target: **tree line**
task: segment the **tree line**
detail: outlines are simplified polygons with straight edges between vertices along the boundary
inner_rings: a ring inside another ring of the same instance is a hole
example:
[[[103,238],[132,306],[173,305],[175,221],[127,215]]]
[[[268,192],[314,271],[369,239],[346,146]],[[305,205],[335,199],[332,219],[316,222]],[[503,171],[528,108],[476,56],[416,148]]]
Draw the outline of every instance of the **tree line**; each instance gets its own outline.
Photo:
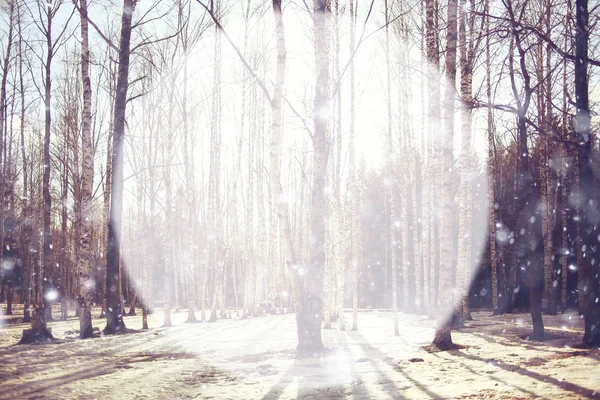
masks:
[[[322,349],[321,328],[358,329],[359,308],[392,309],[395,335],[399,334],[398,310],[439,318],[433,347],[452,348],[451,330],[471,319],[470,307],[490,307],[495,314],[529,309],[536,339],[544,339],[543,313],[552,314],[577,306],[585,319],[585,344],[599,343],[598,269],[595,258],[598,239],[597,147],[590,109],[590,87],[594,82],[596,27],[585,0],[489,0],[361,1],[317,0],[306,2],[157,1],[146,4],[128,0],[118,5],[100,0],[3,0],[0,10],[3,20],[0,95],[0,254],[2,261],[1,299],[11,314],[13,302],[23,303],[23,317],[42,333],[52,316],[51,304],[61,302],[61,319],[75,308],[82,338],[93,337],[91,306],[101,305],[107,334],[126,330],[123,316],[142,307],[144,329],[155,306],[164,309],[164,326],[170,326],[172,309],[187,308],[189,322],[229,318],[234,310],[242,318],[286,311],[296,312],[299,349]],[[374,156],[363,148],[370,137],[376,137],[381,150]],[[367,102],[375,102],[376,121],[368,119]],[[344,308],[352,307],[352,321],[345,322]]]

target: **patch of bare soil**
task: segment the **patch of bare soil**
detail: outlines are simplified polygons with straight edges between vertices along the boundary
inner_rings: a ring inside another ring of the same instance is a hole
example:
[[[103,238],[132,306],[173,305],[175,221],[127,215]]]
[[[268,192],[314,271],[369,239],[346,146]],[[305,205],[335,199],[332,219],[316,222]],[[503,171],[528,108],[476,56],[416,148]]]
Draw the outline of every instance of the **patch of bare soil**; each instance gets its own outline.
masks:
[[[548,362],[548,360],[540,357],[535,357],[523,362],[522,363],[523,366],[540,366]]]
[[[432,344],[425,346],[421,348],[429,353],[436,353],[440,352],[457,350],[466,349],[469,347],[467,346],[454,343],[451,345],[441,347],[435,346],[437,345]]]
[[[131,356],[122,358],[120,362],[124,364],[131,364],[143,362],[150,362],[160,360],[169,360],[190,359],[194,359],[198,357],[191,353],[180,352],[178,353],[143,353],[135,354]]]
[[[531,397],[526,397],[518,396],[513,393],[506,391],[498,391],[490,389],[485,389],[473,394],[471,394],[458,397],[458,399],[467,399],[490,400],[527,400]]]

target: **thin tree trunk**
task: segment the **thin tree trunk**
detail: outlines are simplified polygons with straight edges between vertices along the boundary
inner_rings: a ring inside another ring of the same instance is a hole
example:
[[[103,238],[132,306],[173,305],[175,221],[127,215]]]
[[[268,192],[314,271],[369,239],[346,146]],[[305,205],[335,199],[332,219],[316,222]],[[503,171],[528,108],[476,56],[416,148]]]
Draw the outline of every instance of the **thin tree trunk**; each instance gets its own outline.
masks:
[[[50,189],[51,162],[50,155],[50,150],[51,128],[52,124],[51,115],[51,97],[52,91],[51,64],[54,52],[54,48],[52,40],[52,25],[55,9],[51,7],[45,7],[47,20],[46,33],[46,41],[45,82],[44,89],[45,121],[43,159],[44,164],[43,181],[43,246],[42,269],[40,276],[47,282],[44,286],[43,290],[44,294],[47,292],[50,278],[49,272],[52,264],[52,238],[51,223],[52,199]],[[51,303],[43,295],[43,306],[45,314],[45,321],[52,321]]]
[[[172,231],[171,226],[173,218],[172,189],[171,174],[171,170],[170,166],[166,166],[164,170],[165,200],[165,237],[166,241],[165,245],[164,272],[164,317],[163,326],[166,327],[172,326],[171,317],[171,285],[173,278],[172,266],[173,262],[172,245]],[[172,130],[169,129],[166,143],[163,148],[163,163],[166,165],[170,162],[172,155]]]
[[[550,152],[548,138],[540,137],[539,145],[541,149],[540,163],[541,213],[543,252],[543,271],[544,277],[542,299],[542,308],[548,315],[556,315],[556,291],[554,283],[557,277],[554,271],[553,236],[555,221],[554,215],[555,211],[554,196],[554,183],[552,177],[552,171],[550,167]],[[552,125],[551,92],[552,69],[547,58],[545,69],[543,46],[541,41],[537,49],[537,63],[538,81],[547,83],[539,86],[538,99],[538,108],[539,118],[542,126],[548,127]],[[548,26],[544,33],[551,37],[550,27]],[[541,19],[537,29],[544,31]],[[548,4],[540,4],[548,9]],[[548,13],[544,12],[544,21]]]
[[[336,302],[336,311],[339,330],[345,330],[345,321],[343,311],[344,307],[345,265],[346,246],[344,234],[344,211],[342,207],[341,193],[340,192],[342,181],[341,167],[342,147],[342,89],[340,85],[337,89],[337,114],[336,118],[337,122],[337,127],[336,172],[335,215],[334,219],[336,240],[336,279],[337,283]],[[341,81],[340,62],[340,28],[341,14],[339,0],[335,0],[335,70],[337,83]]]
[[[33,230],[33,222],[31,219],[31,212],[30,208],[31,200],[29,197],[28,164],[25,149],[25,113],[26,109],[25,104],[25,94],[23,68],[23,52],[22,45],[23,41],[21,17],[21,8],[17,6],[17,22],[19,38],[18,45],[19,61],[19,89],[21,101],[20,118],[20,131],[23,185],[23,194],[22,213],[24,222],[23,233],[23,269],[24,273],[23,286],[23,297],[24,313],[23,322],[30,322],[30,309],[32,289],[32,257],[30,256],[31,238]],[[0,230],[4,229],[0,224]]]
[[[282,107],[283,91],[285,83],[286,61],[286,43],[281,4],[281,0],[273,0],[273,7],[276,29],[277,62],[274,91],[271,101],[271,114],[272,112],[270,151],[270,188],[276,207],[276,211],[281,228],[281,235],[287,268],[291,277],[291,283],[296,312],[296,317],[299,348],[301,348],[303,331],[301,331],[302,305],[303,298],[301,277],[293,245],[291,228],[289,220],[288,203],[284,200],[284,195],[281,184],[281,173],[280,164],[282,147],[281,143],[282,129]],[[319,326],[321,320],[319,316]]]
[[[393,189],[395,188],[396,182],[393,170],[396,155],[394,150],[392,124],[391,74],[390,53],[389,24],[389,16],[390,10],[388,6],[388,0],[384,0],[385,24],[385,37],[387,92],[387,151],[386,174],[389,184],[385,186],[385,207],[389,218],[385,227],[386,235],[386,240],[389,244],[385,250],[385,275],[387,275],[387,252],[389,247],[390,255],[390,266],[392,285],[392,305],[395,337],[399,335],[398,322],[397,281],[396,251],[397,247],[396,242],[396,224],[395,205],[393,199],[396,197]],[[386,307],[385,294],[388,280],[384,278],[384,307]],[[407,256],[404,252],[402,256],[405,261]],[[389,237],[386,233],[389,229]]]
[[[469,304],[469,291],[471,275],[472,245],[472,224],[471,217],[472,213],[471,178],[471,127],[472,111],[471,107],[472,101],[472,55],[469,47],[472,46],[471,30],[467,30],[468,20],[473,19],[470,14],[467,18],[466,0],[462,0],[460,11],[460,30],[459,34],[461,79],[460,84],[462,102],[461,117],[461,151],[459,165],[460,178],[458,207],[459,213],[458,252],[459,261],[457,273],[457,280],[458,294],[461,298],[458,307],[458,318],[463,321],[471,319]]]
[[[67,199],[69,188],[69,168],[70,161],[69,157],[70,149],[77,151],[77,146],[69,146],[68,142],[70,142],[70,128],[67,127],[65,141],[65,158],[63,166],[62,176],[61,211],[61,259],[60,263],[62,275],[63,287],[61,291],[61,320],[67,320],[68,307],[67,306],[67,297],[71,294],[68,290],[68,286],[67,267],[66,268],[67,258],[66,252],[67,246],[67,232],[68,226],[67,203]],[[73,169],[77,172],[79,170],[75,164]]]
[[[334,248],[334,238],[333,225],[331,215],[333,213],[332,208],[332,197],[330,193],[326,194],[325,215],[325,237],[324,241],[325,253],[325,262],[323,282],[323,297],[324,301],[323,308],[323,329],[331,329],[331,319],[334,309],[332,300],[333,294],[332,286],[334,286],[335,281],[335,277],[333,277],[333,270],[335,269]],[[325,179],[329,180],[329,177]]]
[[[497,315],[503,312],[499,304],[498,281],[498,258],[496,252],[496,220],[495,216],[496,202],[495,185],[496,179],[495,162],[495,150],[493,120],[493,110],[491,106],[492,99],[491,84],[490,45],[490,28],[489,17],[486,17],[485,23],[486,27],[486,91],[487,101],[490,106],[487,107],[487,130],[488,152],[487,165],[489,210],[489,240],[492,289],[492,298],[493,314]],[[484,13],[489,15],[490,9],[490,0],[486,0]]]
[[[358,249],[357,198],[359,188],[357,184],[355,166],[355,71],[354,58],[351,58],[350,63],[350,125],[349,148],[349,170],[350,190],[352,194],[350,198],[350,222],[351,226],[350,233],[351,237],[350,244],[351,253],[352,283],[352,298],[353,318],[352,331],[358,330]],[[351,22],[350,37],[350,51],[351,55],[355,51],[356,19],[356,7],[355,0],[350,0],[350,18]]]
[[[88,44],[88,33],[87,0],[79,0],[80,4],[81,28],[81,67],[83,87],[83,103],[82,146],[83,168],[81,191],[82,207],[81,236],[76,239],[80,241],[78,270],[80,274],[79,288],[80,326],[80,338],[87,338],[92,336],[92,323],[91,310],[94,294],[94,287],[91,283],[93,273],[90,264],[92,254],[91,245],[91,231],[93,216],[93,203],[92,194],[93,186],[94,164],[93,147],[91,135],[92,91],[89,69],[90,63],[90,54]]]
[[[3,139],[5,130],[6,118],[6,90],[8,74],[11,58],[11,50],[13,39],[15,2],[11,0],[9,8],[9,19],[8,24],[7,45],[4,54],[4,58],[2,66],[2,73],[0,87],[0,261],[3,260],[4,249],[5,205],[5,190],[6,178],[4,175],[4,170],[8,160],[4,159],[6,152],[6,144]],[[0,276],[0,287],[4,289],[2,276]],[[19,29],[20,31],[20,22]]]
[[[567,168],[568,164],[568,150],[566,145],[562,145],[562,149],[560,187],[561,185],[561,222],[562,248],[567,249],[569,237],[568,224],[567,200],[568,196]],[[569,121],[567,104],[568,98],[567,67],[568,60],[565,58],[563,61],[563,104],[562,109],[563,139],[567,140],[569,131],[568,127]],[[568,254],[562,254],[560,259],[561,265],[561,310],[564,314],[567,308],[568,259]],[[569,6],[565,18],[565,27],[568,27],[571,19],[571,12]],[[567,31],[569,30],[565,29],[564,40],[564,47],[567,48],[570,39]]]
[[[440,100],[439,69],[440,59],[438,33],[437,27],[438,23],[438,11],[437,0],[426,0],[426,49],[428,72],[428,117],[430,129],[429,138],[431,145],[428,160],[429,204],[430,215],[429,226],[429,244],[430,264],[428,300],[430,306],[428,310],[430,318],[434,317],[437,306],[437,300],[438,286],[436,285],[437,267],[439,260],[439,240],[436,234],[439,230],[439,220],[438,213],[433,212],[438,206],[439,190],[436,190],[436,177],[439,165],[440,151],[434,135],[433,127],[440,125]]]

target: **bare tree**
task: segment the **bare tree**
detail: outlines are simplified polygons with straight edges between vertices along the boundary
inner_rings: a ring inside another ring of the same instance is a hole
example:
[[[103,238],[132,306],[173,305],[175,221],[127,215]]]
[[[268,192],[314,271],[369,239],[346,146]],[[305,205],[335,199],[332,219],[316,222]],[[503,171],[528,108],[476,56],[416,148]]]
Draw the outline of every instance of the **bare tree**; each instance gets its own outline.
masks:
[[[14,1],[9,1],[9,30],[8,30],[6,47],[4,50],[4,57],[1,70],[0,93],[0,260],[3,260],[4,246],[5,200],[5,178],[4,173],[7,160],[3,158],[6,153],[6,144],[4,141],[4,135],[7,117],[6,112],[7,81],[9,68],[11,60],[11,50],[13,43],[14,21],[16,5]],[[1,276],[0,278],[0,287],[4,288]]]
[[[79,281],[80,332],[80,338],[87,338],[92,336],[91,304],[93,300],[94,288],[90,265],[91,257],[91,230],[93,219],[93,201],[92,197],[94,166],[94,158],[91,134],[92,112],[92,90],[89,70],[90,66],[90,56],[88,34],[88,15],[87,0],[79,0],[79,9],[81,20],[81,69],[83,88],[82,150],[83,168],[81,191],[81,201],[82,213],[81,228],[80,245],[80,249],[78,271],[80,275]]]
[[[444,102],[444,126],[441,139],[443,168],[442,175],[442,225],[440,237],[441,256],[440,260],[439,285],[440,293],[438,319],[435,336],[431,346],[443,350],[447,350],[454,347],[451,336],[452,294],[452,207],[452,178],[451,174],[453,163],[453,148],[452,141],[454,126],[456,63],[457,37],[457,0],[448,0],[448,20],[446,44],[446,82]]]
[[[580,178],[580,191],[583,196],[581,213],[585,216],[582,228],[584,243],[583,256],[580,261],[580,277],[587,288],[585,292],[585,302],[583,306],[585,325],[583,343],[590,346],[597,346],[600,342],[600,306],[597,300],[600,284],[598,276],[598,265],[592,262],[593,254],[592,250],[586,251],[588,246],[592,246],[596,238],[596,227],[598,219],[598,210],[595,206],[596,202],[598,179],[592,167],[593,162],[590,123],[588,83],[588,74],[589,16],[587,0],[576,0],[575,4],[576,12],[575,39],[575,87],[576,107],[575,130],[580,145],[578,150],[579,162],[578,166]]]
[[[107,323],[104,329],[105,334],[117,333],[125,328],[119,287],[121,286],[120,271],[120,236],[122,232],[123,198],[123,150],[125,131],[125,123],[127,99],[127,93],[129,85],[129,68],[132,19],[137,0],[124,0],[121,24],[121,34],[119,48],[118,74],[115,94],[113,131],[112,138],[112,169],[110,215],[108,223],[108,239],[106,255],[107,262],[106,277]]]

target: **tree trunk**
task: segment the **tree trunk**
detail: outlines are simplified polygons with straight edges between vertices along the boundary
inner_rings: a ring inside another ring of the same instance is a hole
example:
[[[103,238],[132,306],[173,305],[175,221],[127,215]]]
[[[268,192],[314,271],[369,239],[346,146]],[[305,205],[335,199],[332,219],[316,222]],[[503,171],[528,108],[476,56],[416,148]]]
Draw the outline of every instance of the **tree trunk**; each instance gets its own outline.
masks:
[[[82,209],[81,236],[76,239],[80,241],[78,270],[80,274],[79,284],[80,328],[80,338],[87,338],[93,336],[91,310],[95,289],[93,283],[93,273],[90,264],[92,254],[91,245],[91,231],[93,215],[93,201],[92,194],[93,186],[94,164],[93,146],[91,137],[92,99],[92,92],[89,69],[90,63],[90,54],[88,44],[88,31],[87,0],[80,0],[79,8],[81,19],[81,67],[83,87],[83,109],[82,138],[83,176],[81,188]]]
[[[351,58],[350,63],[350,120],[349,151],[349,173],[350,189],[351,195],[349,200],[350,204],[350,222],[351,226],[350,233],[351,237],[350,244],[350,248],[352,283],[352,298],[353,318],[352,331],[358,330],[358,248],[359,244],[357,206],[357,199],[359,188],[357,184],[355,165],[355,71],[354,58]],[[356,19],[356,12],[354,0],[350,0],[350,19],[351,23],[350,36],[350,54],[354,53],[355,49]]]
[[[413,246],[415,277],[415,312],[418,314],[424,314],[423,287],[423,275],[422,248],[421,238],[422,224],[422,202],[423,198],[419,188],[421,173],[421,159],[418,154],[417,144],[413,142],[412,151],[414,151],[413,158],[413,162],[410,167],[414,174],[412,181],[411,199],[413,206],[413,216],[412,220],[413,232]]]
[[[271,126],[270,157],[270,188],[276,207],[276,211],[281,227],[281,233],[286,263],[291,279],[291,284],[295,306],[299,349],[303,341],[303,333],[301,329],[303,297],[301,277],[293,245],[291,228],[289,220],[288,206],[281,185],[281,174],[280,163],[282,147],[281,143],[282,129],[282,107],[283,91],[285,83],[286,61],[286,43],[281,4],[281,0],[273,0],[273,7],[276,29],[277,63],[274,89],[271,104],[272,119]],[[319,316],[319,326],[321,321]]]
[[[410,213],[408,209],[411,203],[410,188],[406,171],[409,169],[407,163],[411,162],[406,159],[400,162],[400,166],[401,176],[399,177],[402,196],[403,198],[399,200],[400,218],[400,226],[402,227],[401,238],[400,237],[401,245],[402,275],[403,279],[403,311],[406,313],[411,313],[413,309],[411,301],[411,287],[410,270],[409,235],[410,230],[408,217]]]
[[[582,207],[582,213],[584,217],[580,223],[582,227],[582,257],[580,265],[580,275],[587,290],[584,290],[584,332],[583,343],[589,346],[597,346],[600,342],[600,304],[597,299],[600,288],[599,275],[600,263],[593,263],[594,252],[593,248],[596,242],[598,220],[600,220],[598,208],[598,180],[594,175],[592,165],[598,162],[592,159],[592,143],[588,94],[588,74],[587,67],[589,32],[589,24],[588,4],[587,0],[576,0],[576,21],[575,44],[576,57],[575,66],[575,84],[576,110],[575,129],[579,143],[579,157],[580,191],[583,196]]]
[[[442,174],[442,226],[440,232],[440,252],[441,250],[439,277],[439,295],[438,320],[435,335],[432,346],[443,350],[447,350],[453,347],[451,335],[451,322],[453,300],[452,295],[452,222],[453,207],[452,194],[453,190],[452,185],[453,147],[452,143],[453,139],[455,102],[456,58],[457,36],[457,0],[448,0],[448,19],[446,57],[446,83],[444,105],[444,126],[441,139],[443,169]]]
[[[386,240],[389,244],[384,251],[386,252],[385,259],[387,264],[387,252],[389,247],[390,255],[390,266],[392,285],[392,305],[395,337],[399,335],[398,320],[397,277],[396,254],[397,247],[396,240],[396,231],[397,231],[394,199],[396,198],[394,191],[396,185],[396,181],[394,173],[394,163],[396,159],[396,155],[394,150],[392,124],[391,73],[390,57],[389,20],[389,13],[388,0],[384,0],[385,24],[385,46],[387,87],[386,91],[387,95],[387,144],[386,177],[390,183],[385,186],[385,207],[389,218],[385,227],[386,236]],[[384,279],[384,294],[387,286],[387,279]],[[384,265],[385,275],[387,275],[387,265]],[[402,253],[403,260],[406,261],[406,254]],[[387,306],[385,300],[383,307]],[[389,229],[389,237],[386,233]]]
[[[325,206],[326,196],[325,192],[326,174],[329,155],[330,133],[327,125],[330,118],[329,99],[329,21],[331,12],[328,0],[314,0],[314,8],[313,23],[314,33],[316,85],[314,103],[314,129],[312,140],[314,149],[313,158],[313,171],[310,230],[311,234],[310,259],[307,272],[305,270],[306,292],[299,311],[297,309],[299,350],[314,351],[319,351],[323,349],[323,344],[321,338],[321,327],[323,299],[323,279],[325,259]]]
[[[543,271],[544,277],[542,299],[542,308],[548,315],[556,315],[556,287],[554,283],[557,277],[554,271],[553,238],[553,233],[555,224],[554,183],[552,176],[552,171],[549,164],[551,162],[548,138],[540,137],[540,163],[541,213],[543,252]],[[537,63],[538,81],[547,83],[538,87],[538,112],[541,125],[548,128],[552,126],[551,87],[552,75],[551,64],[545,68],[543,46],[541,41],[537,49]],[[541,19],[538,26],[539,31],[544,31]],[[550,36],[549,25],[545,33]],[[549,4],[543,4],[547,10]],[[548,13],[544,12],[545,20]]]
[[[469,304],[469,292],[471,276],[472,246],[472,201],[471,160],[472,90],[472,73],[473,63],[471,51],[472,35],[471,29],[472,25],[471,21],[473,17],[471,13],[467,16],[467,7],[466,0],[462,0],[460,10],[460,29],[459,33],[461,78],[460,84],[462,104],[461,115],[461,152],[459,162],[459,169],[460,177],[458,206],[459,210],[458,256],[457,284],[460,301],[457,308],[459,318],[463,321],[471,319]]]
[[[486,91],[487,101],[489,105],[487,108],[487,135],[488,147],[487,170],[488,183],[489,233],[489,243],[492,289],[492,298],[493,314],[497,315],[503,312],[499,304],[498,281],[498,259],[496,253],[496,220],[495,213],[496,205],[495,184],[496,180],[495,163],[495,150],[493,118],[491,83],[490,48],[490,31],[489,16],[485,18],[486,29],[486,58],[485,62],[486,68]],[[490,10],[490,0],[486,0],[484,13],[488,14]]]
[[[11,49],[13,40],[14,18],[14,13],[16,6],[16,2],[11,1],[9,7],[9,15],[7,41],[7,45],[4,54],[4,58],[2,66],[2,73],[0,87],[0,262],[2,262],[5,247],[4,243],[5,201],[5,190],[6,178],[3,174],[8,160],[3,159],[6,152],[6,144],[3,139],[5,130],[6,120],[6,90],[9,67],[11,59]],[[4,283],[1,275],[0,278],[0,287],[4,290]],[[20,18],[19,20],[19,31],[20,29]]]
[[[439,230],[439,222],[438,213],[432,212],[439,206],[437,197],[439,192],[436,188],[435,183],[438,170],[440,154],[433,129],[440,124],[440,86],[439,67],[440,59],[438,33],[437,29],[438,19],[437,0],[426,0],[425,8],[426,16],[426,48],[428,75],[428,117],[430,129],[430,140],[432,145],[428,157],[428,163],[429,207],[430,212],[429,219],[429,233],[428,250],[430,261],[428,300],[429,307],[428,311],[430,318],[434,316],[436,310],[438,286],[436,284],[437,268],[439,257],[438,245],[439,241],[436,234]]]
[[[79,170],[76,163],[71,167],[69,166],[70,162],[70,151],[78,152],[78,145],[72,146],[68,144],[71,141],[70,136],[70,128],[67,127],[64,140],[65,146],[65,159],[62,167],[62,171],[61,216],[61,249],[60,247],[61,257],[60,264],[62,272],[61,274],[63,285],[61,292],[61,320],[67,320],[68,307],[67,302],[68,298],[71,294],[68,289],[67,258],[66,252],[67,246],[67,233],[68,225],[67,200],[69,189],[69,169],[76,171],[73,175],[76,176]],[[79,224],[81,220],[76,218],[74,224]],[[74,190],[75,197],[79,191]],[[77,204],[75,200],[75,209]],[[77,143],[76,138],[74,143]],[[73,186],[76,186],[75,181]]]
[[[562,146],[561,169],[560,183],[561,191],[561,222],[562,248],[567,249],[569,239],[567,203],[569,185],[567,175],[569,162],[568,153],[568,149],[566,144]],[[568,83],[567,78],[568,72],[568,61],[565,57],[563,61],[563,102],[562,111],[563,139],[568,141],[570,119],[568,115],[568,108],[567,104],[568,98]],[[561,310],[564,314],[567,308],[567,294],[568,272],[568,254],[562,254],[560,259],[561,265]],[[565,25],[566,27],[571,19],[571,10],[568,5],[565,17]],[[570,42],[569,32],[565,29],[564,40],[564,47],[567,48]],[[575,168],[576,173],[578,168]]]
[[[222,271],[220,270],[221,256],[221,239],[220,197],[221,139],[221,100],[220,96],[221,88],[221,55],[219,26],[215,25],[215,30],[216,36],[214,50],[215,57],[214,66],[212,107],[211,130],[211,142],[209,174],[210,178],[209,183],[209,223],[213,233],[209,241],[209,269],[212,281],[212,294],[210,298],[211,302],[211,313],[209,321],[213,322],[217,320],[217,312],[218,302],[222,288],[221,279]],[[214,5],[214,15],[218,21],[220,17],[220,3],[218,0]]]
[[[347,245],[344,226],[344,211],[341,198],[341,189],[342,179],[341,168],[342,146],[342,89],[339,85],[336,95],[337,101],[336,130],[337,134],[336,151],[336,182],[334,224],[335,224],[336,250],[336,278],[337,286],[335,295],[336,299],[335,303],[336,307],[335,313],[337,316],[339,330],[345,330],[345,321],[343,311],[344,306],[345,266],[345,257],[347,253],[346,249]],[[340,29],[341,13],[339,0],[335,0],[335,70],[337,83],[341,81],[340,62]]]
[[[335,283],[335,278],[332,273],[335,269],[334,246],[333,242],[335,237],[333,230],[333,224],[331,216],[333,209],[331,196],[329,193],[324,197],[326,197],[325,226],[325,263],[323,283],[323,296],[324,300],[323,309],[323,329],[331,329],[332,314],[334,313],[334,308],[332,299],[334,290],[332,290]]]
[[[51,164],[50,153],[51,125],[52,127],[51,112],[51,97],[52,91],[51,64],[54,53],[54,45],[52,41],[52,25],[54,14],[57,8],[45,7],[47,16],[46,39],[45,83],[44,87],[45,91],[44,99],[45,111],[45,123],[43,155],[44,164],[43,181],[43,244],[42,273],[39,275],[47,282],[43,287],[43,307],[45,311],[45,317],[44,321],[52,321],[51,303],[47,299],[45,295],[51,283],[50,272],[52,265],[52,236],[51,223],[52,199],[50,189]]]
[[[123,160],[125,128],[129,67],[131,33],[133,13],[137,2],[136,0],[124,0],[121,27],[121,34],[119,50],[119,59],[114,111],[111,193],[110,215],[108,228],[106,292],[107,304],[107,324],[104,330],[105,334],[118,333],[125,328],[120,293],[121,280],[120,275],[120,257],[121,247],[120,242],[123,208]]]
[[[171,286],[173,278],[172,266],[173,262],[172,243],[172,232],[171,227],[173,216],[172,191],[171,180],[171,170],[170,166],[166,166],[164,172],[165,198],[165,235],[166,241],[164,249],[166,253],[164,260],[164,317],[163,326],[166,327],[172,326],[171,317]],[[172,155],[172,131],[169,130],[165,146],[163,148],[163,163],[166,165],[170,162]]]
[[[28,162],[25,151],[25,114],[26,110],[25,103],[25,93],[23,69],[23,51],[22,46],[23,40],[20,7],[17,7],[17,20],[19,39],[18,43],[19,61],[19,90],[21,99],[20,120],[24,122],[20,124],[21,155],[22,161],[23,187],[23,196],[22,213],[24,222],[23,233],[23,267],[24,275],[22,292],[23,296],[24,313],[23,322],[30,322],[30,310],[32,286],[32,281],[31,277],[32,271],[32,258],[30,254],[32,227],[31,213],[30,209],[31,199],[29,198],[28,175]]]

